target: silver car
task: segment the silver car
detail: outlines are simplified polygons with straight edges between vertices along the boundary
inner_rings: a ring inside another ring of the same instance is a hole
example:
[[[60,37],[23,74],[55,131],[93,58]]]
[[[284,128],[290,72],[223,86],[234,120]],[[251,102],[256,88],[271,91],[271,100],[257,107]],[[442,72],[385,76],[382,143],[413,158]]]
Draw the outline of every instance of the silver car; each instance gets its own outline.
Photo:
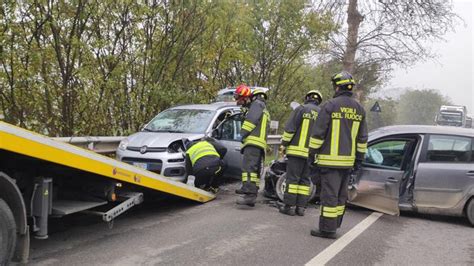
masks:
[[[393,126],[378,129],[370,133],[369,138],[368,151],[361,171],[356,174],[349,187],[349,203],[386,213],[395,215],[399,214],[399,210],[413,211],[422,213],[461,216],[466,216],[471,224],[474,225],[474,130],[454,127],[432,126]]]
[[[160,113],[144,126],[142,130],[128,137],[120,143],[117,153],[117,159],[165,176],[177,181],[185,181],[186,176],[182,142],[182,138],[197,139],[207,135],[213,135],[220,138],[222,142],[228,149],[225,159],[228,165],[225,175],[233,177],[240,177],[241,162],[239,134],[241,121],[239,119],[240,108],[233,103],[221,103],[187,105],[179,106],[168,109]]]

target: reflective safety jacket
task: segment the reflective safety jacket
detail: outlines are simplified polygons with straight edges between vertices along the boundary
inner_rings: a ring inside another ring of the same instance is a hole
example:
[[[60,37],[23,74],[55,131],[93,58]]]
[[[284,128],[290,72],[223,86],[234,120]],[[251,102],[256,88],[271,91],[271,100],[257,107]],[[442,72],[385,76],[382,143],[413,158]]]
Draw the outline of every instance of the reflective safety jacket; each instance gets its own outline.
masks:
[[[192,166],[194,166],[198,160],[204,157],[208,156],[212,156],[220,158],[221,156],[215,147],[216,143],[212,144],[208,141],[198,141],[190,146],[186,151],[186,155],[188,156]]]
[[[315,102],[309,102],[305,104],[298,107],[291,113],[290,117],[285,126],[285,129],[282,138],[282,145],[287,147],[286,152],[287,156],[292,156],[304,158],[308,158],[309,147],[308,149],[311,130],[317,118],[320,109]]]
[[[338,93],[331,99],[322,105],[316,122],[312,130],[310,141],[310,154],[318,154],[315,161],[318,166],[333,168],[352,168],[356,159],[363,160],[364,154],[367,150],[367,141],[368,137],[365,111],[361,104],[351,97],[351,92],[344,91]]]
[[[217,161],[223,159],[227,151],[226,147],[225,147],[217,141],[211,138],[207,138],[206,140],[198,141],[191,143],[188,148],[187,146],[185,163],[186,169],[187,174],[193,174],[211,165],[215,165]]]
[[[240,134],[242,138],[243,148],[249,145],[251,145],[265,150],[267,146],[267,137],[269,126],[270,116],[266,108],[265,102],[259,99],[255,99],[250,105],[248,112],[246,113],[244,121],[242,125]]]

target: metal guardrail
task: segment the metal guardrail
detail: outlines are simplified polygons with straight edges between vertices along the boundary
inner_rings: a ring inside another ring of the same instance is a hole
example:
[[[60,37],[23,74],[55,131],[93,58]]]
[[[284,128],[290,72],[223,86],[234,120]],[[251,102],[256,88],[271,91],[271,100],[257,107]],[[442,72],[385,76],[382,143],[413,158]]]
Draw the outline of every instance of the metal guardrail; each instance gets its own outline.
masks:
[[[115,153],[118,146],[121,141],[127,137],[121,136],[112,137],[104,136],[90,136],[88,137],[61,137],[53,138],[54,140],[63,142],[67,143],[102,154],[111,154]],[[275,145],[277,146],[281,144],[281,135],[268,135],[267,141],[268,145]]]
[[[54,140],[63,142],[67,143],[86,149],[96,152],[100,154],[111,154],[115,153],[118,146],[121,141],[127,137],[121,136],[112,137],[104,136],[90,136],[88,137],[63,137],[53,138]]]

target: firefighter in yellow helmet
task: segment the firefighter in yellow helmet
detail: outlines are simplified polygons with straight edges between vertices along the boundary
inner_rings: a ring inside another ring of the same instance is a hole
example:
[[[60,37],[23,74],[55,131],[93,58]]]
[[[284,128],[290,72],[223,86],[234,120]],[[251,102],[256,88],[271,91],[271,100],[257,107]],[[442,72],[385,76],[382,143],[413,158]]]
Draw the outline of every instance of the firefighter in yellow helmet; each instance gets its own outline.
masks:
[[[234,96],[238,104],[248,109],[244,114],[245,118],[241,128],[240,134],[242,139],[242,146],[241,153],[243,153],[242,168],[242,187],[236,190],[236,194],[243,194],[235,201],[239,205],[245,205],[254,207],[260,182],[260,175],[262,163],[265,155],[267,136],[269,126],[270,118],[269,114],[266,108],[267,95],[261,90],[250,91],[248,87],[244,85],[240,85],[236,89]]]
[[[310,175],[311,169],[307,162],[309,152],[308,148],[311,130],[317,118],[319,111],[318,105],[322,102],[322,96],[320,92],[316,90],[311,90],[306,95],[304,104],[297,107],[290,115],[290,117],[286,124],[282,139],[282,144],[286,149],[287,162],[286,185],[284,196],[284,205],[279,208],[280,213],[286,214],[292,216],[296,214],[300,216],[304,216],[305,210],[310,193],[310,184],[311,186]]]
[[[368,137],[365,111],[361,104],[352,97],[355,82],[351,74],[344,71],[333,76],[331,80],[335,93],[334,97],[323,104],[312,132],[310,140],[310,163],[316,164],[320,170],[321,180],[321,191],[320,198],[321,202],[319,224],[319,228],[311,231],[311,235],[326,238],[336,238],[336,231],[341,225],[348,193],[347,191],[349,178],[352,170],[360,168],[364,155],[367,150],[367,141]]]

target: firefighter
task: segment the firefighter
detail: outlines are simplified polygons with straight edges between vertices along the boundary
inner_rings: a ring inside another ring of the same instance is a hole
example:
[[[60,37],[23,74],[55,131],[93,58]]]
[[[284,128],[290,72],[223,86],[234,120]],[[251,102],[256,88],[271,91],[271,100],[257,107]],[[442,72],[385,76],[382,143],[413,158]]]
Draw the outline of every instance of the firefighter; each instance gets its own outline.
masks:
[[[189,179],[192,175],[195,178],[194,183],[195,186],[209,191],[213,193],[217,193],[220,181],[220,178],[224,170],[225,166],[223,159],[227,151],[225,147],[212,138],[208,137],[203,138],[203,139],[192,142],[188,141],[186,144],[186,169]]]
[[[313,236],[335,239],[337,230],[341,225],[348,193],[348,182],[352,169],[359,169],[367,149],[367,142],[368,136],[365,109],[352,97],[355,81],[350,73],[342,72],[333,76],[331,80],[335,93],[334,97],[322,105],[311,135],[309,147],[310,151],[309,162],[318,166],[321,177],[321,191],[320,198],[321,202],[319,224],[319,229],[311,230]]]
[[[267,96],[263,90],[256,90],[252,93],[250,88],[242,84],[237,87],[235,92],[234,97],[238,104],[244,108],[244,121],[242,125],[240,134],[242,139],[242,146],[241,153],[243,154],[242,167],[242,187],[236,190],[236,194],[243,194],[243,196],[239,197],[236,202],[239,205],[247,205],[253,207],[256,201],[260,180],[261,165],[265,155],[267,136],[270,118],[265,102],[267,100]]]
[[[284,194],[284,205],[279,207],[279,212],[285,214],[292,216],[296,214],[300,216],[304,216],[306,206],[310,193],[310,184],[311,186],[310,175],[311,169],[307,162],[309,150],[308,148],[310,136],[310,130],[315,122],[319,112],[319,105],[322,100],[322,96],[320,92],[316,90],[310,90],[305,97],[305,103],[294,110],[290,115],[290,117],[286,124],[282,140],[282,144],[286,149],[287,162],[286,187]]]

